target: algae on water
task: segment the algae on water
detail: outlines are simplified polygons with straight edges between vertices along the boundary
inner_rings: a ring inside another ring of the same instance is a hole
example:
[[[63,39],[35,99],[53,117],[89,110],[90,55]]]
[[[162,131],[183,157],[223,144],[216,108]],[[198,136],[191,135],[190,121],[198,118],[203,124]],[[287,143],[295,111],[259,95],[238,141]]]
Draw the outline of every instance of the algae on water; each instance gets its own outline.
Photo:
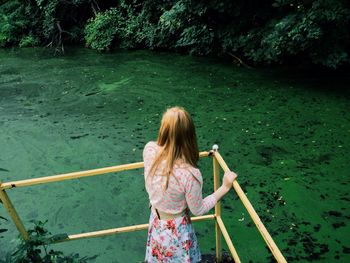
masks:
[[[108,91],[106,92],[118,90],[121,88],[129,88],[128,85],[130,85],[131,81],[134,78],[132,77],[125,77],[118,81],[111,83],[101,83],[98,85],[100,90],[103,91]]]
[[[169,106],[184,106],[194,118],[200,151],[210,150],[213,144],[218,144],[222,155],[230,168],[238,173],[238,180],[266,227],[289,262],[350,262],[350,223],[349,165],[350,161],[350,102],[349,79],[345,77],[328,77],[318,73],[296,74],[279,69],[246,69],[208,59],[174,54],[140,51],[99,54],[82,48],[75,49],[71,56],[53,57],[38,49],[0,50],[0,180],[4,182],[92,169],[141,161],[143,147],[148,141],[156,139],[162,112]],[[25,188],[11,189],[10,197],[26,226],[32,220],[48,220],[48,230],[54,234],[65,233],[71,234],[146,223],[149,217],[148,198],[144,188],[143,170],[114,173]],[[57,249],[87,257],[99,254],[94,262],[139,262],[143,260],[147,234],[145,230],[139,232],[55,244]],[[233,191],[222,200],[222,215],[228,231],[243,262],[269,262],[270,255],[245,209]],[[212,222],[195,222],[202,254],[215,253],[215,241]],[[212,160],[204,157],[198,164],[202,172],[204,196],[211,194],[213,189]],[[18,235],[11,220],[1,222],[1,228],[8,229],[0,240],[0,255],[5,255],[13,245],[10,241]],[[0,215],[7,214],[0,204]],[[334,82],[339,89],[334,91]]]

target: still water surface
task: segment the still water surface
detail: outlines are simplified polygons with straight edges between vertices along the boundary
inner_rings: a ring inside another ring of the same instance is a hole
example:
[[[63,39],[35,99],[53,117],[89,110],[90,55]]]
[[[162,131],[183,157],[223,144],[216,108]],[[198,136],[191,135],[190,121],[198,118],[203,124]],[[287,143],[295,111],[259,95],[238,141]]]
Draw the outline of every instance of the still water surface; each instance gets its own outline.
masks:
[[[214,143],[219,144],[221,153],[232,170],[239,174],[239,182],[284,255],[291,262],[350,262],[349,192],[350,104],[349,79],[332,77],[281,70],[244,69],[212,60],[167,53],[156,53],[141,51],[101,54],[81,48],[70,48],[65,57],[55,57],[41,49],[0,50],[0,181],[25,179],[141,161],[144,143],[156,138],[162,112],[169,106],[179,105],[185,107],[194,117],[200,150],[209,150]],[[10,196],[26,226],[31,227],[31,220],[48,220],[47,227],[53,233],[77,233],[144,223],[148,221],[149,211],[142,169],[82,179],[8,190]],[[147,232],[141,231],[105,237],[68,242],[52,246],[68,253],[77,252],[82,256],[96,257],[92,262],[139,262],[143,259]],[[268,262],[270,255],[249,216],[233,191],[223,199],[223,219],[243,262]],[[214,228],[211,222],[195,223],[203,255],[215,251]],[[11,222],[1,222],[1,228],[8,228],[0,240],[0,259],[13,248],[17,231]],[[204,178],[204,194],[210,194],[213,186],[211,159],[202,159],[199,164]],[[0,215],[8,218],[4,209],[0,206]]]

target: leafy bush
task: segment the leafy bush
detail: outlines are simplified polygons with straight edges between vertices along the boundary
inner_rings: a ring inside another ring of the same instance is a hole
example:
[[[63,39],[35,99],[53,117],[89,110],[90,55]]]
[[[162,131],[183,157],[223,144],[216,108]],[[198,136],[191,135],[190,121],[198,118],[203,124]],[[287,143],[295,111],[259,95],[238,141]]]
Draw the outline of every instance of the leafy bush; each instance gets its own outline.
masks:
[[[65,43],[80,43],[84,41],[88,47],[101,51],[110,50],[114,48],[140,48],[169,50],[198,55],[229,55],[241,61],[246,59],[250,64],[295,63],[311,63],[333,68],[348,64],[350,60],[350,4],[344,0],[310,0],[306,1],[292,0],[269,0],[265,1],[249,0],[213,0],[201,1],[179,0],[135,0],[105,1],[77,0],[68,1],[52,0],[48,1],[40,0],[21,1],[17,0],[3,0],[0,6],[0,46],[9,46],[13,45],[28,46],[42,44],[56,47]]]
[[[11,45],[18,45],[22,39],[22,35],[29,31],[33,27],[35,23],[30,19],[30,16],[26,16],[30,13],[30,8],[27,8],[19,2],[21,1],[16,0],[12,1],[9,1],[1,5],[0,6],[0,46],[5,47]]]
[[[303,3],[294,3],[297,1],[286,1],[278,0],[273,3],[274,8],[278,8],[278,13],[285,15],[268,20],[264,27],[250,29],[246,34],[241,34],[233,44],[231,48],[236,52],[243,52],[246,57],[255,62],[281,62],[290,57],[294,57],[300,60],[307,60],[313,63],[335,68],[345,62],[349,62],[349,58],[348,54],[350,41],[349,30],[350,13],[349,9],[345,9],[343,4],[339,1],[324,0],[310,1]]]
[[[112,8],[98,14],[93,18],[89,20],[85,28],[85,34],[86,46],[87,46],[100,51],[104,51],[109,50],[114,47],[127,48],[144,48],[149,42],[151,44],[154,33],[154,27],[147,22],[148,18],[144,8],[140,13],[136,12],[132,6],[125,3],[125,1],[120,1],[118,8]]]
[[[89,20],[85,28],[85,38],[87,46],[100,51],[107,50],[111,48],[113,40],[116,39],[120,23],[120,15],[118,10],[114,8],[110,9],[100,13],[95,17]]]
[[[19,45],[19,47],[29,47],[36,46],[40,43],[39,39],[38,39],[32,35],[27,35],[29,36],[25,36],[20,40]]]
[[[8,253],[5,260],[0,259],[0,263],[83,263],[88,262],[89,258],[80,258],[78,253],[66,256],[60,251],[56,251],[50,248],[50,243],[55,240],[66,237],[66,235],[51,236],[51,233],[46,230],[44,226],[46,222],[37,221],[39,222],[34,222],[34,228],[27,231],[30,237],[29,241],[25,241],[19,236],[20,241],[16,249],[13,253]]]
[[[66,1],[52,0],[48,1],[40,0],[23,1],[19,0],[3,0],[0,6],[0,47],[17,45],[22,47],[31,46],[42,44],[55,46],[57,44],[61,44],[63,40],[67,42],[80,42],[83,38],[83,28],[87,20],[91,15],[92,11],[85,6],[90,2],[87,0],[80,0]]]
[[[183,47],[187,49],[188,49],[190,54],[203,55],[207,55],[211,53],[212,53],[212,46],[214,39],[214,32],[209,29],[208,29],[206,25],[196,25],[198,26],[193,26],[185,28],[181,34],[179,39],[176,43],[176,47]]]

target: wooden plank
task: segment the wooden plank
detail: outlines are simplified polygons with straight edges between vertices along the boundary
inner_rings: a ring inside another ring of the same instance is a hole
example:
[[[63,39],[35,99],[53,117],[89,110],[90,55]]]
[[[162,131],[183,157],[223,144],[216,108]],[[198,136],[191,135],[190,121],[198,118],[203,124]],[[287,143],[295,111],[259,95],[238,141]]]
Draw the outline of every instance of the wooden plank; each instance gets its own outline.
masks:
[[[4,189],[17,187],[21,187],[35,185],[39,184],[56,182],[61,181],[91,176],[108,173],[117,172],[128,170],[142,168],[143,166],[143,162],[137,162],[139,163],[128,164],[109,167],[89,170],[69,173],[43,177],[23,180],[16,181],[4,183],[2,184],[2,188]]]
[[[199,152],[199,156],[200,158],[207,157],[209,156],[209,152],[207,151],[201,151],[203,152]]]
[[[108,167],[89,170],[69,173],[50,176],[36,178],[16,181],[8,182],[2,184],[0,189],[8,189],[16,187],[22,187],[40,184],[49,183],[85,177],[86,177],[115,172],[119,172],[129,170],[142,168],[144,166],[143,162],[138,162],[136,163],[126,164]],[[201,157],[205,157],[209,155],[209,152],[200,152],[199,155]]]
[[[1,189],[0,190],[0,198],[4,206],[11,218],[19,232],[24,240],[29,240],[29,236],[21,220],[12,203],[10,199],[5,190]],[[1,183],[0,181],[0,185],[1,187]]]
[[[70,241],[80,239],[98,237],[109,235],[124,233],[137,231],[141,230],[145,230],[148,228],[148,224],[141,224],[139,225],[129,226],[110,229],[96,231],[78,234],[67,235],[69,236],[67,238],[56,241],[55,243],[59,242]],[[215,219],[215,215],[211,214],[212,215],[208,215],[193,217],[190,219],[194,222]]]
[[[222,234],[219,226],[216,220],[215,225],[215,231],[216,251],[216,262],[220,263],[222,260],[222,243],[221,245],[222,238]],[[213,165],[214,185],[214,191],[216,191],[220,186],[220,167],[218,162],[215,157],[214,159],[213,157]],[[217,217],[221,217],[221,203],[220,201],[216,203],[215,208],[215,216]]]
[[[224,224],[221,218],[222,217],[216,217],[216,222],[217,222],[219,226],[223,236],[230,251],[235,263],[239,263],[241,262],[237,252],[228,233]]]
[[[286,260],[272,238],[263,224],[260,218],[253,207],[240,186],[237,181],[236,179],[233,183],[233,187],[244,205],[255,224],[260,233],[265,241],[267,245],[277,261],[278,262],[284,263],[288,262]],[[214,156],[218,161],[220,165],[225,172],[230,170],[229,169],[219,152],[214,152]]]

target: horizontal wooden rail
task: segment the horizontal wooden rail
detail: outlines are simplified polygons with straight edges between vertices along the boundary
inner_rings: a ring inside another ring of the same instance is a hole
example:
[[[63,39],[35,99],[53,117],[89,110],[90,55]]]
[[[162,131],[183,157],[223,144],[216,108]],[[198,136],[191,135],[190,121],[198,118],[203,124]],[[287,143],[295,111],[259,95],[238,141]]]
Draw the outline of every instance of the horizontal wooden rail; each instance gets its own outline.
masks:
[[[69,173],[50,176],[36,178],[16,181],[3,183],[1,186],[2,189],[8,189],[16,187],[22,187],[40,184],[49,183],[85,177],[108,173],[117,172],[134,169],[141,168],[143,167],[143,162],[136,162],[138,163],[127,164],[114,166],[89,170]]]
[[[94,176],[96,175],[129,170],[141,168],[144,166],[144,162],[138,162],[136,163],[126,164],[108,167],[89,170],[69,173],[50,176],[36,178],[9,182],[2,183],[0,186],[1,189],[8,189],[35,185],[39,184],[56,182],[61,181],[74,179],[84,177]],[[199,157],[207,157],[210,153],[205,151],[199,153]]]
[[[80,239],[98,237],[109,235],[131,232],[142,230],[146,230],[148,228],[148,224],[141,224],[139,225],[129,226],[116,228],[97,231],[89,232],[85,233],[68,235],[68,237],[60,240],[55,241],[55,243]],[[210,220],[215,219],[215,215],[211,214],[209,215],[208,215],[193,217],[190,219],[194,222],[199,221]]]
[[[228,233],[224,224],[221,217],[217,215],[216,220],[218,224],[222,234],[230,251],[235,263],[239,263],[241,262],[237,252]]]
[[[250,215],[260,233],[264,239],[270,250],[274,256],[278,263],[284,263],[288,262],[286,260],[275,243],[265,227],[262,222],[260,218],[253,207],[240,186],[236,180],[233,183],[233,187],[245,207]],[[219,152],[215,151],[217,152],[214,152],[214,156],[217,160],[222,168],[225,172],[230,170],[225,162]]]

